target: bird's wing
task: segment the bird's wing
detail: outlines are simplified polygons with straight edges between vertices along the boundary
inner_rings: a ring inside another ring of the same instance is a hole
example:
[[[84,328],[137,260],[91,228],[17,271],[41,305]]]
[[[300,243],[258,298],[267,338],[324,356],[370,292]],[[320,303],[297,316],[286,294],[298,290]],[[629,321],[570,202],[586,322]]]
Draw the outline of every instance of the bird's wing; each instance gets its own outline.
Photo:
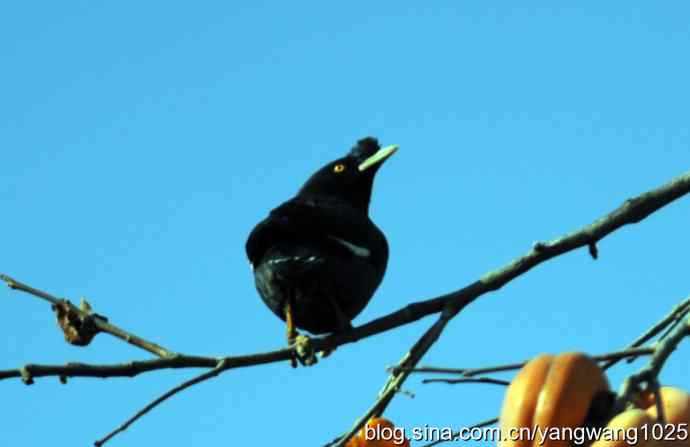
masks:
[[[267,218],[260,222],[250,234],[246,244],[246,253],[253,266],[259,262],[266,251],[278,242],[284,242],[289,240],[302,241],[328,242],[338,244],[358,256],[367,256],[371,229],[371,224],[368,218],[350,208],[327,202],[319,202],[299,198],[295,198],[274,209]]]

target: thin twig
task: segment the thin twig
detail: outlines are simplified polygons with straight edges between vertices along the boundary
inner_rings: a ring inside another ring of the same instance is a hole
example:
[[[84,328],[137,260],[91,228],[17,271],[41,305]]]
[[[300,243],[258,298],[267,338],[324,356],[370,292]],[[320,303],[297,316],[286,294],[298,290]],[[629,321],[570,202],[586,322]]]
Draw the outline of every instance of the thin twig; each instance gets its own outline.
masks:
[[[96,315],[91,315],[98,331],[107,333],[120,339],[130,344],[154,354],[159,357],[170,357],[175,353],[155,343],[151,342],[109,323],[105,320]],[[21,291],[45,300],[56,306],[64,301],[44,291],[39,290],[3,274],[0,274],[0,279],[4,281],[10,289]],[[87,313],[65,300],[70,309],[85,317]]]
[[[409,375],[408,371],[401,371],[391,374],[378,397],[372,405],[355,423],[348,432],[341,436],[335,444],[329,444],[335,447],[343,447],[352,436],[371,418],[383,414],[386,408]],[[440,336],[447,323],[458,312],[446,307],[437,320],[420,338],[405,356],[400,360],[399,364],[401,367],[407,365],[414,366],[423,356]]]
[[[522,362],[493,366],[477,368],[453,368],[431,367],[420,367],[408,369],[409,372],[416,373],[429,373],[452,374],[457,374],[466,377],[471,377],[482,374],[511,371],[520,369],[528,362]],[[593,359],[600,362],[616,359],[622,359],[630,357],[634,357],[653,354],[656,349],[649,347],[638,347],[610,353],[593,356]]]
[[[626,349],[630,349],[635,348],[644,344],[666,329],[671,324],[678,320],[680,316],[686,314],[690,308],[690,297],[688,297],[675,307],[670,313],[657,323],[631,343]],[[610,360],[603,365],[601,365],[602,369],[606,370],[621,360],[621,358],[616,358]]]
[[[690,336],[690,315],[670,335],[663,340],[658,342],[654,353],[647,364],[638,371],[624,380],[619,390],[614,407],[617,412],[622,411],[630,401],[635,393],[640,390],[640,383],[648,383],[650,391],[654,391],[654,386],[658,387],[658,375],[671,354],[683,340],[686,337]]]
[[[149,412],[154,408],[169,398],[178,393],[194,385],[215,377],[223,371],[226,365],[225,360],[221,360],[213,369],[184,382],[168,391],[147,405],[126,421],[116,429],[103,438],[94,442],[94,446],[100,447],[119,433],[123,432],[137,420]]]
[[[516,363],[478,368],[451,368],[427,366],[423,367],[408,368],[407,370],[412,373],[427,373],[450,374],[455,374],[468,377],[480,374],[501,372],[517,370],[523,367],[526,362]],[[395,370],[395,367],[391,367],[390,370]]]
[[[676,317],[659,337],[659,341],[663,340],[673,332],[679,324],[682,324],[685,319],[690,313],[690,300],[687,307],[683,309],[679,309],[679,311]]]
[[[658,378],[653,378],[655,379],[650,380],[650,386],[653,391],[657,413],[657,422],[662,425],[666,424],[665,408],[664,410],[663,400],[660,383],[659,384]]]
[[[28,364],[21,368],[0,371],[0,380],[10,378],[20,378],[27,376],[33,378],[49,376],[68,377],[95,377],[100,378],[123,377],[131,377],[147,372],[164,369],[197,368],[214,368],[220,360],[225,362],[225,369],[231,369],[252,366],[286,360],[290,359],[292,350],[288,347],[284,349],[247,355],[223,357],[219,358],[213,357],[178,355],[173,357],[106,365],[101,365],[78,363],[68,363],[64,365],[44,365]]]
[[[476,378],[468,377],[463,377],[459,378],[447,378],[425,379],[422,380],[422,384],[438,383],[453,384],[480,383],[491,384],[495,385],[508,386],[510,385],[510,381],[498,379],[487,377],[480,377]]]

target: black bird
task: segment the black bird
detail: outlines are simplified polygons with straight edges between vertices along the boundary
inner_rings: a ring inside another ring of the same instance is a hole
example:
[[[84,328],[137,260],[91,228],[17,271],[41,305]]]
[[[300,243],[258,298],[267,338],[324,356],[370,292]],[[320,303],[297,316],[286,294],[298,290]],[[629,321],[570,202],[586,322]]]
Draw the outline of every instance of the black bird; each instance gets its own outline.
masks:
[[[369,137],[359,140],[347,155],[327,164],[311,176],[294,197],[271,211],[268,217],[255,226],[246,243],[246,252],[253,270],[257,289],[264,302],[276,315],[287,323],[288,343],[294,343],[298,335],[295,328],[303,329],[315,334],[331,333],[349,329],[351,320],[362,311],[383,279],[388,259],[388,246],[385,236],[369,218],[368,213],[374,177],[383,162],[397,150],[397,145],[380,148],[376,139]]]

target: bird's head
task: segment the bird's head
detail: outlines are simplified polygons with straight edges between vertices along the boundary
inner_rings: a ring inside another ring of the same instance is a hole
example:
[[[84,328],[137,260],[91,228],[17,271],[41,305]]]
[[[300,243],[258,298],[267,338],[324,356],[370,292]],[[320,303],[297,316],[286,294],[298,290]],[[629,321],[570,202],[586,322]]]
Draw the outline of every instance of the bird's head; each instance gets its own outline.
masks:
[[[398,148],[397,144],[381,148],[375,138],[368,137],[358,141],[349,153],[345,156],[329,163],[313,174],[300,190],[298,196],[319,196],[334,200],[341,200],[350,205],[367,213],[371,195],[374,178],[376,173],[384,161],[390,157]]]

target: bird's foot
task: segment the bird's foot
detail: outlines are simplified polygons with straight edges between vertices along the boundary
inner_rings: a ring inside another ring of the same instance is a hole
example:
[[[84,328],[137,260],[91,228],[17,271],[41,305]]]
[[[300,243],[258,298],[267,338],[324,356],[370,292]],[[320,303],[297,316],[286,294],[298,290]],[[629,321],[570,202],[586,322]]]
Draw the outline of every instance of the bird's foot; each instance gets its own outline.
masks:
[[[285,304],[284,313],[285,311],[286,330],[288,345],[291,346],[296,343],[296,339],[300,336],[296,329],[293,318],[292,306],[289,301]],[[296,369],[297,365],[297,359],[295,354],[297,350],[295,350],[290,360],[291,367]]]
[[[296,363],[297,361],[304,366],[311,366],[317,363],[318,359],[315,354],[310,338],[306,335],[298,334],[291,341],[291,346],[294,346],[294,353],[295,355],[292,359],[292,363],[293,367],[297,367]]]
[[[326,358],[332,354],[336,349],[335,347],[333,348],[328,348],[323,350],[318,353],[320,358]]]
[[[336,334],[351,331],[353,327],[349,320],[345,318],[341,318],[340,323],[340,328],[333,333]],[[326,348],[319,352],[319,356],[322,358],[325,358],[331,355],[336,349],[336,346],[331,348]]]

